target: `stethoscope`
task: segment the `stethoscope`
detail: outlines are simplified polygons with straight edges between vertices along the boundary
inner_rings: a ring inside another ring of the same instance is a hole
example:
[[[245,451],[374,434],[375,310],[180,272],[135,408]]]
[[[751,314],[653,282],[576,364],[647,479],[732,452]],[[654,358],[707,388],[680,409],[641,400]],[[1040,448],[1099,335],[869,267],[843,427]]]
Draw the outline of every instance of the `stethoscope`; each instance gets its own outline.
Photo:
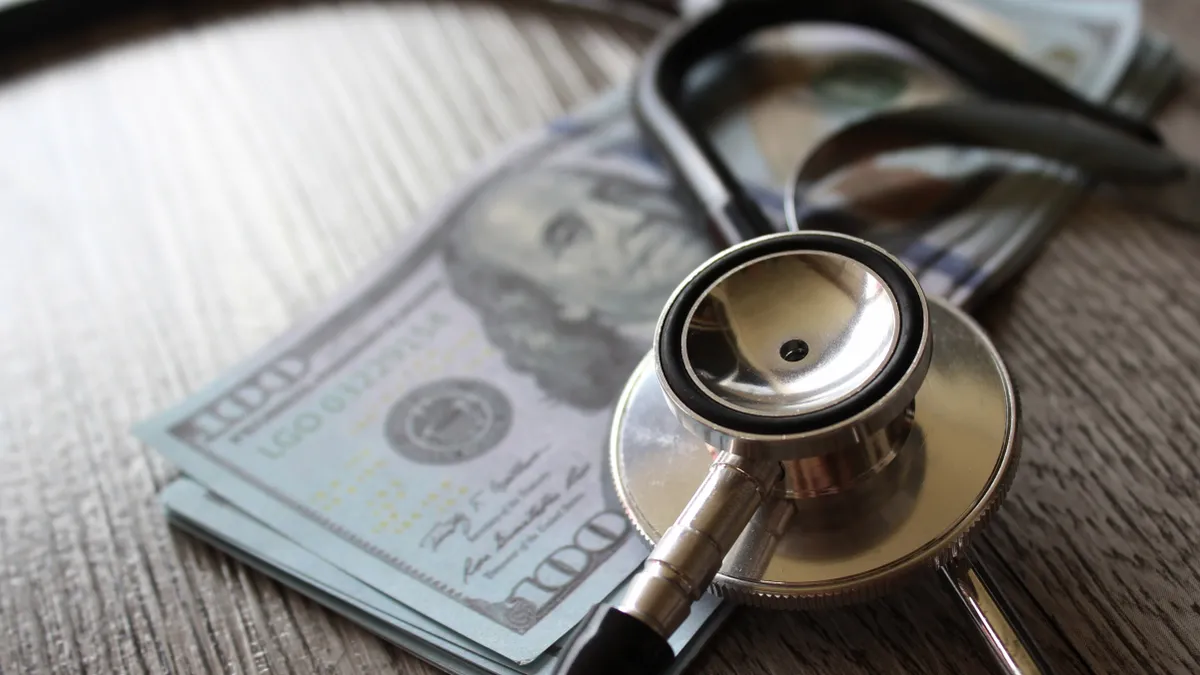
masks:
[[[674,658],[667,641],[705,591],[748,605],[772,608],[813,608],[873,598],[922,573],[940,574],[978,630],[999,671],[1010,675],[1050,673],[1050,667],[968,547],[1002,501],[1018,467],[1021,433],[1018,397],[1002,358],[981,328],[961,310],[926,294],[901,261],[868,241],[820,230],[822,210],[804,202],[807,188],[829,172],[881,151],[931,144],[999,148],[1040,155],[1075,166],[1168,218],[1194,225],[1193,169],[1161,146],[1153,128],[1090,103],[927,7],[908,0],[845,0],[823,3],[735,0],[672,26],[650,48],[635,82],[634,105],[639,121],[704,211],[709,229],[728,248],[705,262],[675,289],[658,320],[652,349],[630,377],[614,413],[610,439],[611,471],[627,516],[654,548],[618,603],[592,608],[564,649],[556,673],[642,675],[664,671]],[[876,30],[909,43],[975,87],[986,99],[881,113],[845,128],[819,143],[799,165],[787,208],[790,232],[778,232],[703,136],[679,111],[686,76],[701,60],[766,27],[806,21],[845,23]]]
[[[1020,414],[1015,388],[996,349],[971,317],[940,299],[926,297],[913,275],[891,254],[861,239],[820,231],[823,209],[805,201],[810,186],[839,168],[880,152],[932,144],[996,148],[1034,154],[1075,166],[1150,212],[1190,226],[1200,223],[1196,170],[1164,148],[1154,128],[1083,99],[935,11],[910,0],[732,0],[667,27],[645,56],[635,83],[634,102],[639,121],[706,214],[708,229],[726,249],[703,264],[676,288],[659,319],[652,349],[630,377],[614,415],[609,450],[617,492],[632,523],[655,547],[617,605],[592,608],[561,653],[557,674],[647,675],[665,670],[674,658],[667,641],[706,590],[747,605],[775,608],[814,608],[874,598],[919,574],[936,572],[959,601],[1000,671],[1007,675],[1049,673],[1051,669],[968,546],[1000,504],[1015,473],[1020,449]],[[699,62],[762,29],[808,20],[858,25],[905,41],[974,87],[982,99],[876,113],[821,140],[798,166],[785,205],[789,232],[779,234],[701,133],[679,113],[685,78]],[[0,9],[0,31],[12,47],[144,2],[34,0]],[[616,15],[656,29],[661,16],[615,0],[550,0]]]

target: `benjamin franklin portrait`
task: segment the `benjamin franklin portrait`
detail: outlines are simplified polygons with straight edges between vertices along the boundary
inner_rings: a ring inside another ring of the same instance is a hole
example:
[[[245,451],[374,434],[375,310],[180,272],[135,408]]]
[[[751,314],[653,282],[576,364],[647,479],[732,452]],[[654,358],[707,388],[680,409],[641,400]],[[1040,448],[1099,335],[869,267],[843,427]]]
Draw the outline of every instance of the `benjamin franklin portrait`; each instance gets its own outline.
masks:
[[[510,168],[486,183],[451,217],[444,257],[454,291],[478,312],[489,341],[501,350],[509,367],[532,376],[549,398],[582,409],[602,409],[612,404],[634,366],[649,348],[655,323],[672,289],[714,251],[703,234],[702,222],[686,208],[660,177],[622,169],[614,162],[562,162]]]

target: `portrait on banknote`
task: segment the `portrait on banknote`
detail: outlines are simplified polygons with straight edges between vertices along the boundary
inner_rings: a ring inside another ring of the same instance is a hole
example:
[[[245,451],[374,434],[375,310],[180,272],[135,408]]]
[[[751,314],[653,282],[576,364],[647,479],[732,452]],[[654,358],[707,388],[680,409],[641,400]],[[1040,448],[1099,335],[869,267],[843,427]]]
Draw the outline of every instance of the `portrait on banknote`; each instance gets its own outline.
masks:
[[[630,372],[649,347],[653,325],[673,288],[711,253],[700,223],[676,197],[664,173],[635,157],[615,158],[625,143],[636,143],[633,126],[626,120],[578,139],[565,138],[554,157],[543,158],[543,163],[500,172],[484,182],[449,216],[443,255],[453,291],[479,313],[488,339],[502,352],[509,367],[534,377],[549,398],[584,410],[610,406]],[[596,139],[610,151],[607,160]],[[581,155],[581,143],[591,155]]]

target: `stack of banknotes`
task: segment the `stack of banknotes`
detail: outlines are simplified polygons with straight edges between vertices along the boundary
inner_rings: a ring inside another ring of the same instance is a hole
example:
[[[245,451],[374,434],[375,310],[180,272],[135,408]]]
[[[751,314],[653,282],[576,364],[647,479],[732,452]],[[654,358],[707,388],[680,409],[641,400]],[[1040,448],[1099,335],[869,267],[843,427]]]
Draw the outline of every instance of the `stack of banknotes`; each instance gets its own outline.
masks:
[[[548,674],[564,637],[592,605],[617,594],[649,550],[622,514],[605,456],[610,413],[626,377],[647,348],[663,301],[678,282],[714,251],[673,179],[636,128],[625,87],[525,139],[481,169],[353,287],[224,376],[135,430],[184,472],[160,497],[171,522],[439,667],[455,673]],[[878,242],[908,262],[928,292],[971,306],[1023,267],[1086,188],[1086,177],[1043,160],[978,151],[927,150],[880,157],[826,181],[805,197],[840,204],[846,231]],[[904,45],[847,27],[810,25],[765,33],[699,72],[688,101],[725,157],[782,228],[785,186],[796,162],[820,136],[880,109],[973,95],[968,83],[958,83]],[[1166,94],[1179,69],[1166,43],[1142,34],[1139,5],[1128,0],[938,0],[945,11],[1083,94],[1137,116],[1147,116]],[[719,626],[730,608],[708,596],[672,640],[681,669]]]

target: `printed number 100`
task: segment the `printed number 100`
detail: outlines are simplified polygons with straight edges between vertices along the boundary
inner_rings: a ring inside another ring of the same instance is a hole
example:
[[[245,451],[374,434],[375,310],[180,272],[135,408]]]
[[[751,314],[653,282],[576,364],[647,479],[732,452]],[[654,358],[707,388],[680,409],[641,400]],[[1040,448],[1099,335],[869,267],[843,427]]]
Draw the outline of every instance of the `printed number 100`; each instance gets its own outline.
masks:
[[[541,561],[529,576],[517,583],[504,603],[508,606],[507,618],[521,629],[530,627],[565,593],[584,580],[588,574],[606,560],[625,539],[631,527],[623,515],[617,512],[605,511],[594,516],[576,530],[572,544],[558,548]]]

